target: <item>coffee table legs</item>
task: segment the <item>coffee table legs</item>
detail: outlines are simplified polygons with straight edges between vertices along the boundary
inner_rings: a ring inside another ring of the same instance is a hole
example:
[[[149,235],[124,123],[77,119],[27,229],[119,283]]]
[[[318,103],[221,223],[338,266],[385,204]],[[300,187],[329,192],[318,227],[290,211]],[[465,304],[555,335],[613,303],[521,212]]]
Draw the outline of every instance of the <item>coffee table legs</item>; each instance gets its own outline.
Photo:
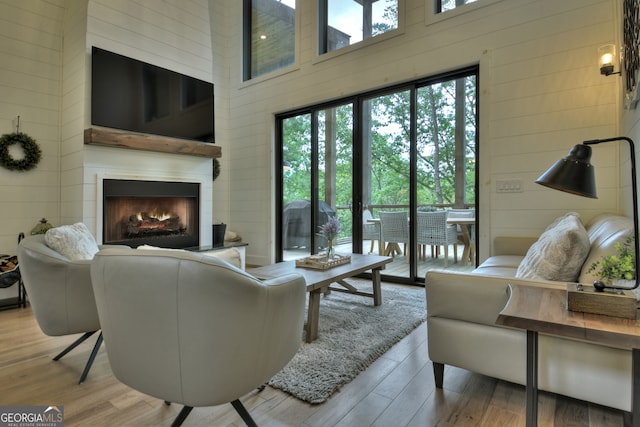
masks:
[[[313,290],[309,294],[309,302],[306,329],[306,342],[309,343],[317,339],[318,335],[319,312],[320,300],[322,293],[327,289],[321,288]]]
[[[318,338],[318,334],[320,302],[321,296],[329,289],[329,285],[321,288],[315,289],[309,292],[309,301],[307,317],[307,322],[305,326],[306,330],[306,338],[305,340],[308,344]],[[373,290],[372,294],[366,294],[358,292],[350,292],[360,295],[364,295],[372,297],[374,301],[374,306],[378,306],[382,304],[381,280],[380,276],[381,268],[372,269],[372,282]]]
[[[381,283],[380,273],[381,269],[373,269],[372,272],[373,297],[374,301],[374,306],[378,306],[382,304],[382,300]]]

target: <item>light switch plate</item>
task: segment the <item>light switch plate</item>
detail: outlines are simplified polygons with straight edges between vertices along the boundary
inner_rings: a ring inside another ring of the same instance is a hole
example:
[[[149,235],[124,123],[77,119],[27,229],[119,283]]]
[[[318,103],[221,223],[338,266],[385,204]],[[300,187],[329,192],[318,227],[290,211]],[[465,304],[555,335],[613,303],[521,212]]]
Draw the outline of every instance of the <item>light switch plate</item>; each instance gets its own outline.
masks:
[[[522,192],[522,180],[518,179],[512,179],[508,180],[496,180],[496,193],[518,193]]]

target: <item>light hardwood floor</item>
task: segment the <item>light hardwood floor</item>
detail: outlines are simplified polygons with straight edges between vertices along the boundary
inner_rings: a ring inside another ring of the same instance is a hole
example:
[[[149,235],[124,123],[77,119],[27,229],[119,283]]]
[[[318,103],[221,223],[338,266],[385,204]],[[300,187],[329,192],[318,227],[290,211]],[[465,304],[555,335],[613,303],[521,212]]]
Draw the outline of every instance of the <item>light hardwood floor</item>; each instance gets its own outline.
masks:
[[[469,426],[524,426],[524,387],[486,377],[448,366],[445,372],[445,386],[443,390],[435,389],[431,364],[427,356],[426,327],[424,323],[391,349],[354,380],[321,405],[310,405],[269,387],[261,392],[253,391],[241,399],[259,426],[343,426],[347,427],[374,426],[390,427]],[[65,426],[169,426],[181,407],[177,405],[166,406],[162,401],[139,393],[117,381],[111,373],[104,347],[100,351],[86,382],[79,386],[78,379],[95,340],[91,339],[56,363],[50,359],[76,337],[47,337],[39,330],[30,308],[0,311],[0,405],[64,405]],[[577,426],[606,427],[624,425],[622,412],[542,392],[540,399],[539,426]],[[244,426],[230,404],[208,408],[195,408],[183,426]]]

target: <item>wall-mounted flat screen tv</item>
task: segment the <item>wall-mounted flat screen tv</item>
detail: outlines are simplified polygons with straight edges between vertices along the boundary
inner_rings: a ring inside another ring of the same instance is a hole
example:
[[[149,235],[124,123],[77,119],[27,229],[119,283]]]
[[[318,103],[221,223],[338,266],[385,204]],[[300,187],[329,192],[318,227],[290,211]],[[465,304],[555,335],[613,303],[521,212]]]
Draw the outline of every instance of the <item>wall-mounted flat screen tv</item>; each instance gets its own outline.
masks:
[[[92,125],[136,132],[208,142],[214,142],[214,131],[213,84],[188,76],[95,47],[92,48],[91,119]]]

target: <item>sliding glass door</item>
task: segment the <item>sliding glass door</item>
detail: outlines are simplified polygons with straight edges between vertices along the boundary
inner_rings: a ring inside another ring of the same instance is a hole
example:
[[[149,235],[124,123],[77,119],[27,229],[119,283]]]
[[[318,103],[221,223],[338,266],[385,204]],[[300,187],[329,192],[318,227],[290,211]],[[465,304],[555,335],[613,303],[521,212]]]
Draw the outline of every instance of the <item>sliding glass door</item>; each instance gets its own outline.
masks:
[[[476,74],[429,83],[416,89],[416,147],[415,151],[416,171],[415,183],[417,204],[416,221],[416,241],[418,277],[424,277],[427,270],[434,267],[472,269],[475,265],[475,221],[471,224],[466,222],[476,218],[476,142],[477,138],[476,123]],[[446,211],[446,222],[436,219],[439,215],[425,212]],[[458,223],[453,223],[456,218],[464,218]]]
[[[352,252],[352,226],[353,216],[351,208],[353,197],[352,185],[353,165],[353,109],[351,103],[319,109],[309,113],[298,114],[281,120],[282,138],[282,190],[281,259],[294,259],[325,251],[327,243],[325,239],[318,235],[318,228],[332,217],[337,217],[341,225],[341,230],[334,244],[339,252]]]
[[[362,145],[367,167],[362,169],[362,206],[366,212],[365,217],[372,216],[373,220],[366,219],[362,227],[369,227],[368,222],[378,227],[378,238],[373,240],[379,254],[397,257],[399,262],[394,262],[392,270],[394,276],[410,277],[410,266],[408,255],[410,247],[409,218],[411,195],[411,141],[410,134],[411,124],[410,107],[411,91],[405,89],[362,99]],[[387,212],[404,212],[406,216],[406,226],[399,225],[383,218]]]
[[[477,68],[471,68],[457,73],[413,82],[277,116],[278,142],[278,224],[277,260],[299,258],[324,251],[327,243],[317,234],[318,227],[335,215],[343,226],[336,242],[337,252],[393,255],[394,261],[383,273],[388,279],[419,284],[429,268],[461,268],[463,251],[469,268],[473,265],[471,254],[475,250],[477,135]],[[461,209],[467,219],[464,230],[459,222],[442,224],[456,233],[441,242],[424,231],[425,212],[438,211],[441,222]],[[405,217],[400,226],[388,223],[393,216]]]

